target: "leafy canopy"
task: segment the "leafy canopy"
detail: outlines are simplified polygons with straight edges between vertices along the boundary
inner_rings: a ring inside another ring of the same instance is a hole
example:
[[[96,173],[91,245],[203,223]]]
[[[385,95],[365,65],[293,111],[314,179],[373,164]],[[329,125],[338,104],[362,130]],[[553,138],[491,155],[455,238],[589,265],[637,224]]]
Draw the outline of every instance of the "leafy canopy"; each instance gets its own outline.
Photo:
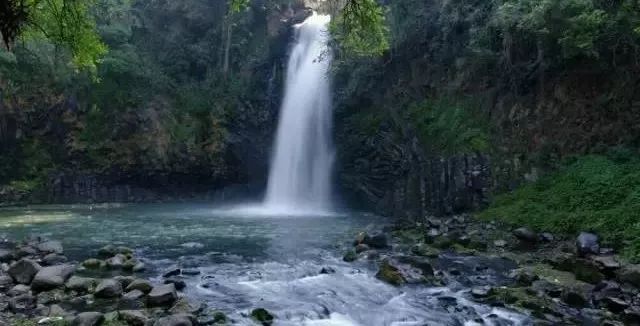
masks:
[[[11,9],[13,14],[5,12],[3,18],[12,18],[4,21],[1,30],[6,48],[11,49],[16,38],[21,38],[26,41],[37,39],[46,39],[58,47],[64,48],[70,52],[74,63],[77,67],[95,70],[97,62],[106,53],[107,48],[97,33],[95,19],[90,11],[96,0],[7,0],[5,9]]]

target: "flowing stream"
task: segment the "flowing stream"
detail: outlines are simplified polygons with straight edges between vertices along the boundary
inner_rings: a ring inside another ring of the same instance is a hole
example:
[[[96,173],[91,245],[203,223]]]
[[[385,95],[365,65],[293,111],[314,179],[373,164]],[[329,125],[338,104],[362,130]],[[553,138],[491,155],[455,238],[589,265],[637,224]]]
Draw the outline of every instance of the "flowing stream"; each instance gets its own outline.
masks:
[[[314,14],[296,27],[296,41],[292,49],[287,69],[285,94],[281,109],[272,162],[264,205],[264,209],[270,212],[289,214],[293,213],[326,212],[331,210],[330,186],[333,151],[330,137],[332,117],[328,75],[331,59],[331,55],[327,45],[329,16]]]
[[[150,204],[117,206],[52,206],[25,208],[0,209],[0,234],[14,239],[37,234],[61,240],[70,259],[79,261],[95,255],[98,248],[108,244],[122,244],[136,249],[136,256],[141,257],[149,268],[146,277],[161,283],[163,271],[173,266],[198,269],[202,274],[186,277],[187,286],[183,295],[225,312],[239,325],[256,325],[246,316],[251,309],[262,306],[276,315],[276,325],[333,325],[350,326],[427,325],[509,325],[532,324],[526,316],[473,302],[469,290],[474,285],[499,284],[503,273],[513,267],[502,261],[470,256],[464,257],[446,254],[433,263],[437,269],[445,271],[454,267],[464,274],[447,280],[447,287],[430,287],[423,285],[391,286],[375,278],[377,262],[364,258],[352,263],[342,262],[342,253],[350,246],[355,234],[363,229],[384,227],[384,219],[370,214],[353,213],[340,215],[306,216],[289,217],[245,215],[206,205],[186,204]],[[336,273],[325,274],[319,273],[324,266],[333,269]],[[479,271],[476,266],[488,267]]]

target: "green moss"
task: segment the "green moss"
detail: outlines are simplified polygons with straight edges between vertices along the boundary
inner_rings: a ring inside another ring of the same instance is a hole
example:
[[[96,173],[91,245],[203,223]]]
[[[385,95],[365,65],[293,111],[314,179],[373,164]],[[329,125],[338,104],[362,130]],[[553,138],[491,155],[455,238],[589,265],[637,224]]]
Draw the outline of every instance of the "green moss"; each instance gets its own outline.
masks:
[[[251,317],[263,325],[270,325],[273,323],[274,317],[273,315],[269,313],[266,309],[260,308],[256,308],[258,309],[254,309],[251,313]]]
[[[377,278],[390,284],[397,286],[403,285],[406,281],[400,272],[396,267],[392,265],[385,259],[381,264],[378,272],[376,275]]]
[[[638,159],[627,161],[618,161],[602,156],[586,156],[533,184],[524,186],[514,192],[498,196],[491,207],[480,214],[480,217],[488,219],[500,219],[516,225],[527,225],[539,231],[547,231],[567,234],[572,236],[581,231],[592,231],[600,235],[606,244],[622,249],[625,256],[634,261],[640,260],[640,163]]]
[[[444,97],[433,100],[428,100],[409,106],[407,119],[414,125],[422,144],[431,150],[443,154],[455,154],[471,152],[487,152],[490,148],[488,125],[485,118],[481,113],[479,105],[470,100],[461,100]]]

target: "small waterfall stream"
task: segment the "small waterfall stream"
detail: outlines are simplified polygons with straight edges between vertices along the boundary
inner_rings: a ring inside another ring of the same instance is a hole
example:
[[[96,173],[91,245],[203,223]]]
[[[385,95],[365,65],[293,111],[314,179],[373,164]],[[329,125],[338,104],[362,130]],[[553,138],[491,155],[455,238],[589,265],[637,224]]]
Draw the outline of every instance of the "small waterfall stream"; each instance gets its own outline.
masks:
[[[330,185],[331,173],[334,153],[331,139],[332,117],[328,71],[331,61],[331,54],[327,45],[330,16],[314,14],[296,27],[296,42],[291,52],[287,69],[285,96],[282,104],[269,177],[268,185],[263,208],[274,213],[288,213],[297,214],[307,212],[319,213],[331,211]]]

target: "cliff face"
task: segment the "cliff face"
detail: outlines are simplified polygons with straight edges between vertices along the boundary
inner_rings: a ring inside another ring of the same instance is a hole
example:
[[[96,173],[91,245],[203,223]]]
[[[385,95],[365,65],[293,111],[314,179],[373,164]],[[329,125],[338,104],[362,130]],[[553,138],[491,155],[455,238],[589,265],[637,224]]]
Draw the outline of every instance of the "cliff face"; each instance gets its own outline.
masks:
[[[556,53],[558,40],[550,38],[548,47],[518,39],[527,34],[512,36],[496,30],[497,8],[495,2],[458,1],[437,1],[426,3],[418,1],[400,1],[389,5],[392,45],[391,53],[380,59],[339,57],[336,63],[335,86],[337,135],[340,183],[344,191],[360,201],[364,207],[375,207],[381,212],[407,218],[416,218],[426,213],[447,214],[481,207],[489,201],[491,194],[511,189],[528,180],[533,180],[555,168],[567,157],[604,151],[615,146],[637,146],[640,135],[640,96],[634,91],[640,83],[637,55],[629,56],[625,49],[613,59],[607,49],[597,58],[584,56],[569,60]],[[505,34],[511,39],[498,39]]]
[[[42,202],[123,201],[143,201],[216,196],[240,192],[256,194],[265,183],[280,100],[288,47],[292,34],[291,26],[303,19],[308,12],[301,6],[280,5],[277,1],[256,1],[248,12],[225,18],[225,8],[217,3],[195,3],[185,6],[164,2],[129,10],[137,12],[138,20],[100,22],[99,29],[110,44],[110,51],[93,80],[81,73],[63,71],[65,77],[29,73],[30,69],[50,70],[46,60],[33,62],[18,51],[14,61],[0,61],[0,150],[0,202],[37,201]],[[114,28],[123,35],[112,36]],[[202,16],[201,11],[207,11],[212,15]]]

